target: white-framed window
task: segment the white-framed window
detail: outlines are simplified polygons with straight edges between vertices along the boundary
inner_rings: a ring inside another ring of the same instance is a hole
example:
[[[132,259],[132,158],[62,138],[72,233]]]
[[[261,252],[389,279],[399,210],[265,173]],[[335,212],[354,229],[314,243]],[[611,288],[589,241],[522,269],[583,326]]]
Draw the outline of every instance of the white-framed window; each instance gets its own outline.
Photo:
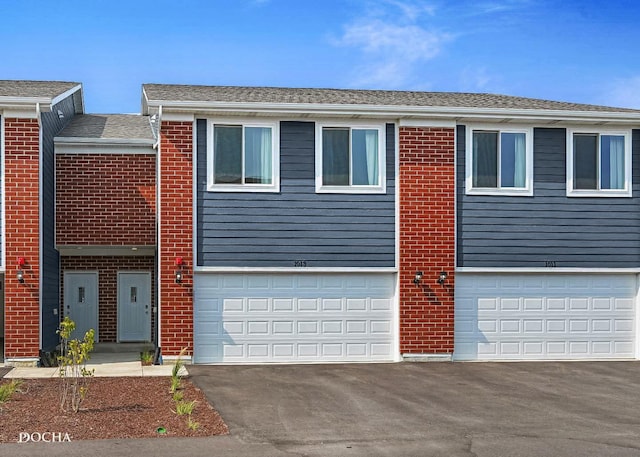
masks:
[[[279,131],[278,124],[274,122],[243,122],[236,120],[215,120],[209,122],[207,155],[208,191],[257,192],[279,192]]]
[[[471,126],[468,130],[466,145],[466,194],[497,195],[533,195],[533,133],[531,128],[506,128],[490,126]]]
[[[361,124],[317,123],[316,128],[316,191],[322,193],[386,193],[385,124]]]
[[[593,129],[576,129],[567,131],[567,196],[582,197],[632,197],[632,174],[631,135],[630,131],[599,130]]]

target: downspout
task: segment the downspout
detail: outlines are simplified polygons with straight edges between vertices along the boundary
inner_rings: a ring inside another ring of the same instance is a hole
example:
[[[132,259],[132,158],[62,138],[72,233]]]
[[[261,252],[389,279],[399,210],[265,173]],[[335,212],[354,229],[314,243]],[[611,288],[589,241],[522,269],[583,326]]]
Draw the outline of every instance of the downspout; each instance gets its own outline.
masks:
[[[43,205],[43,155],[43,140],[42,117],[40,104],[38,101],[35,107],[39,133],[38,166],[38,200],[39,212],[38,210],[39,219],[38,223],[39,227],[39,276],[38,280],[39,286],[38,294],[39,320],[39,352],[43,347],[43,314],[44,310],[43,303],[43,264],[44,260],[43,253],[44,248],[43,237]]]
[[[160,343],[161,327],[161,267],[160,249],[161,241],[161,210],[160,186],[161,180],[161,135],[162,105],[159,105],[156,120],[157,138],[153,148],[156,149],[156,237],[155,274],[156,303],[154,332],[155,344],[154,365],[162,365],[162,356]]]

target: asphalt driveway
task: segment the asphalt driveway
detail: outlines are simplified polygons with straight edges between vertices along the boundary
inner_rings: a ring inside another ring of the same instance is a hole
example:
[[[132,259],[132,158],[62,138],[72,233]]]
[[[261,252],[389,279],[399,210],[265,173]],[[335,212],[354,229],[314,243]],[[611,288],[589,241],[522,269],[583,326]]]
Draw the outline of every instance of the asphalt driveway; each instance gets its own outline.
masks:
[[[640,456],[640,362],[570,362],[562,363],[431,363],[270,366],[191,366],[188,371],[229,425],[232,437],[249,447],[258,446],[265,455],[348,456],[596,456]]]

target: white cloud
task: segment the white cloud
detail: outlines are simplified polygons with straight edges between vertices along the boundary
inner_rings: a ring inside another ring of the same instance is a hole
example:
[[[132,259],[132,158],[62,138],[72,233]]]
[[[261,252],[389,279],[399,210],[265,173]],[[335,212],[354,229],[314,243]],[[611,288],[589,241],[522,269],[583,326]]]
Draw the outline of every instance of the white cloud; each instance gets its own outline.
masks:
[[[492,1],[474,2],[469,10],[470,15],[479,15],[501,13],[520,9],[531,4],[531,0],[504,0],[500,1]]]
[[[460,90],[470,92],[475,92],[479,91],[484,92],[493,91],[492,86],[496,84],[495,77],[490,74],[486,66],[476,67],[471,67],[467,66],[461,70],[459,79],[460,83]]]
[[[440,35],[426,30],[417,25],[400,25],[390,24],[378,19],[356,23],[347,27],[342,38],[342,43],[348,45],[359,47],[367,53],[380,55],[387,58],[395,57],[407,61],[414,61],[431,58],[439,53],[442,42],[446,40],[446,35]]]
[[[425,4],[420,2],[409,2],[398,0],[386,0],[385,3],[391,6],[398,8],[403,14],[406,18],[413,21],[419,18],[423,14],[434,15],[436,10],[435,6],[429,4]]]
[[[382,4],[377,4],[365,17],[345,25],[343,35],[335,42],[342,46],[352,47],[360,51],[362,60],[357,68],[355,85],[398,88],[410,79],[418,64],[432,59],[441,53],[444,44],[452,38],[450,34],[426,27],[421,20],[424,15],[435,15],[435,8],[421,2],[409,2],[397,0],[387,0]]]
[[[637,76],[623,79],[622,78],[614,80],[606,91],[599,103],[610,106],[631,108],[640,109],[640,75]]]

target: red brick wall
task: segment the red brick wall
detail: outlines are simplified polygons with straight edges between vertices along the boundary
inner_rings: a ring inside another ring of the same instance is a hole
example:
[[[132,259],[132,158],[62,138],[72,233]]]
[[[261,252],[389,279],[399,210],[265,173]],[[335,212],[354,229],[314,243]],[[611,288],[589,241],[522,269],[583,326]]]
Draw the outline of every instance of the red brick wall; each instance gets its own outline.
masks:
[[[151,305],[155,304],[154,273],[154,257],[118,256],[66,256],[61,258],[61,275],[60,282],[61,286],[60,303],[64,305],[64,273],[76,271],[98,271],[98,295],[99,299],[98,312],[98,332],[99,342],[117,342],[117,273],[123,271],[151,272]],[[155,318],[155,314],[151,313],[151,334],[153,340],[154,336],[153,330]],[[61,316],[64,317],[64,306],[61,306]]]
[[[58,245],[155,245],[155,168],[156,158],[154,154],[57,154],[56,159],[56,241]]]
[[[39,307],[39,272],[39,127],[36,119],[26,119],[6,118],[5,123],[5,151],[6,251],[5,298],[5,358],[37,357],[39,352]],[[17,257],[24,257],[27,262],[24,269],[25,281],[22,285],[16,280]]]
[[[160,313],[161,330],[160,343],[163,355],[177,355],[183,348],[188,347],[188,355],[193,353],[193,221],[193,166],[192,162],[193,152],[193,122],[163,121],[161,125],[159,203],[160,227],[159,231]],[[183,280],[181,284],[175,284],[175,259],[180,256],[185,263]]]
[[[404,354],[441,354],[453,352],[454,328],[455,209],[455,136],[453,128],[429,128],[401,127],[399,134],[400,154],[399,163],[400,236],[400,351]],[[416,271],[422,271],[424,275],[421,285],[417,287],[413,282]],[[444,285],[437,284],[437,280],[441,270],[447,271],[448,277]]]

